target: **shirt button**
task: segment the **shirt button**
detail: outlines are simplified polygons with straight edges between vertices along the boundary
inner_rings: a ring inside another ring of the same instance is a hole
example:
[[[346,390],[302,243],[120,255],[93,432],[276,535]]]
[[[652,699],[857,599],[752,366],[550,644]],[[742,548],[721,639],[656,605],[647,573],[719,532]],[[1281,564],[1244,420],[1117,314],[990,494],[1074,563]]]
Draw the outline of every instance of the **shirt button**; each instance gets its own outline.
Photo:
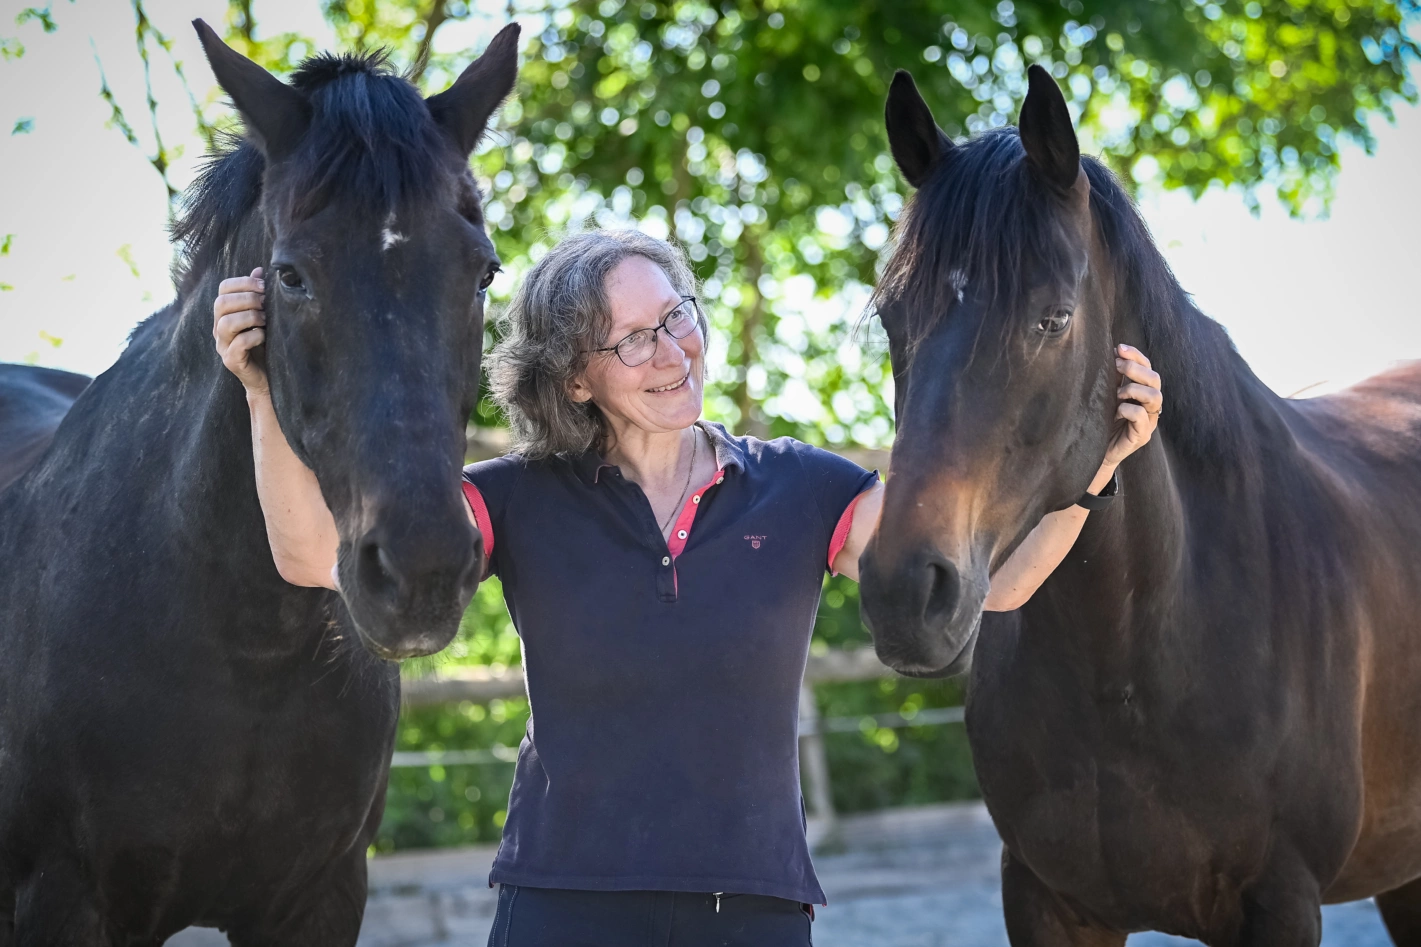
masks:
[[[663,557],[662,562],[662,566],[670,566],[671,560],[669,556]]]
[[[677,534],[678,538],[683,539],[683,540],[687,538],[687,531],[683,530],[679,530]]]
[[[701,495],[695,495],[691,498],[693,503],[698,504],[701,500]]]
[[[723,483],[723,476],[718,478],[717,477],[716,484],[720,484]]]

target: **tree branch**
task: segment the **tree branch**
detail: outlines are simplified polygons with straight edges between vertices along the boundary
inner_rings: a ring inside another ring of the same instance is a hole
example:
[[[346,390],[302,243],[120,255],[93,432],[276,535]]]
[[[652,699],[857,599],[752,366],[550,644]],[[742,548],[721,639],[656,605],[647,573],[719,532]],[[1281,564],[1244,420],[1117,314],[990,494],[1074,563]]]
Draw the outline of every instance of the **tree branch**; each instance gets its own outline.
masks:
[[[254,32],[255,26],[252,8],[252,0],[229,0],[229,21],[232,27],[248,46],[243,52],[250,56],[255,43]]]
[[[427,68],[432,49],[432,41],[435,33],[449,17],[446,0],[432,0],[431,7],[424,17],[424,32],[418,44],[409,77],[410,81],[418,84]]]
[[[155,152],[148,160],[158,172],[166,187],[170,213],[181,196],[169,178],[169,154],[163,142],[158,120],[158,105],[153,90],[151,79],[151,65],[146,40],[152,33],[161,46],[165,39],[152,25],[140,0],[132,0],[136,21],[135,36],[138,52],[143,65],[147,108],[149,112],[151,126],[155,141]]]

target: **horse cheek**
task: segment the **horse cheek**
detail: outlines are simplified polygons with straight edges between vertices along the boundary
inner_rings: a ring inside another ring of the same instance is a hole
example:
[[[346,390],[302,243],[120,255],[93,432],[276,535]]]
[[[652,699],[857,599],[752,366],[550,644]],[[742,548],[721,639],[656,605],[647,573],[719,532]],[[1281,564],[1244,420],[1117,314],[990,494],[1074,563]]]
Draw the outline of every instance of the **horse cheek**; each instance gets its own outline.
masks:
[[[1017,442],[1022,446],[1028,448],[1039,448],[1045,440],[1049,432],[1055,428],[1051,399],[1046,392],[1038,392],[1030,398],[1022,410],[1015,432]]]

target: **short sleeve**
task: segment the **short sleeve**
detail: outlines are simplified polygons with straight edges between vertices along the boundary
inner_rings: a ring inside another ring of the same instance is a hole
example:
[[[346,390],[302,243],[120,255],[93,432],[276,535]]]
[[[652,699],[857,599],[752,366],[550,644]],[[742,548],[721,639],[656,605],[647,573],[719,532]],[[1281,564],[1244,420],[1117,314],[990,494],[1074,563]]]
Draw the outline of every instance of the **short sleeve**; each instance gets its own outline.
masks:
[[[852,461],[831,452],[808,445],[799,444],[796,451],[805,475],[805,485],[814,496],[827,539],[824,551],[827,570],[847,539],[853,507],[860,496],[878,482],[878,472],[864,469]]]
[[[471,464],[463,469],[464,492],[484,541],[484,548],[489,561],[488,574],[498,574],[498,537],[503,530],[504,516],[509,506],[509,502],[526,467],[524,460],[519,455],[508,455]]]

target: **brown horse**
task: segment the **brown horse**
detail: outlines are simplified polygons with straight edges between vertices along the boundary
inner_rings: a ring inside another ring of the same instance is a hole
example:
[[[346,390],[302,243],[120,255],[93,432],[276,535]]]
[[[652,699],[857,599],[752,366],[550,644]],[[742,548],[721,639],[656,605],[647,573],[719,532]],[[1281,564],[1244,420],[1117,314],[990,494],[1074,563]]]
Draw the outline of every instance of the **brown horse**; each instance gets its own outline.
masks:
[[[1421,945],[1421,531],[1421,365],[1401,368],[1330,397],[1294,402],[1274,396],[1235,352],[1222,328],[1200,313],[1174,279],[1121,186],[1099,162],[1081,157],[1064,98],[1046,71],[1033,67],[1019,125],[955,145],[939,129],[906,72],[896,76],[887,104],[888,135],[902,173],[917,189],[877,296],[897,383],[897,436],[880,528],[861,562],[863,608],[881,658],[906,674],[931,675],[971,666],[967,724],[984,797],[1004,841],[1003,900],[1010,941],[1019,947],[1121,946],[1129,932],[1154,929],[1237,947],[1302,947],[1320,942],[1320,904],[1374,896],[1396,944]],[[1112,430],[1117,378],[1111,347],[1122,341],[1144,349],[1164,377],[1167,403],[1158,437],[1122,465],[1118,501],[1091,516],[1069,557],[1024,607],[1007,615],[981,615],[990,575],[1045,513],[1072,504],[1097,468]]]

